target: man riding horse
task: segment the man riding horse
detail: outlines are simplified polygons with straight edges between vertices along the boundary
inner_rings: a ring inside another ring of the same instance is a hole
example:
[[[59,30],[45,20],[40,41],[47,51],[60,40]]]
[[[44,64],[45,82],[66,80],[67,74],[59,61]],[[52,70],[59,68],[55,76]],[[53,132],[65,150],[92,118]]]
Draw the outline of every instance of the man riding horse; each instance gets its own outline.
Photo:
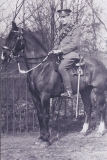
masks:
[[[61,94],[61,96],[73,97],[71,96],[73,96],[72,85],[71,87],[71,82],[69,74],[67,70],[74,65],[75,62],[78,58],[79,60],[79,55],[78,51],[80,38],[80,27],[75,23],[74,25],[72,18],[71,20],[70,14],[71,10],[67,9],[57,10],[58,14],[59,12],[60,22],[62,26],[62,29],[60,31],[58,43],[55,45],[53,49],[50,53],[58,54],[59,53],[63,53],[61,62],[59,66],[59,71],[63,79],[63,81],[66,92]]]
[[[49,55],[47,55],[47,51],[43,45],[40,42],[34,33],[28,30],[18,27],[15,22],[12,22],[12,27],[5,41],[5,47],[4,45],[1,57],[2,61],[2,64],[7,61],[15,58],[18,63],[19,72],[24,70],[20,70],[20,64],[21,62],[19,58],[22,58],[25,64],[27,70],[23,73],[28,73],[27,78],[29,89],[31,93],[34,104],[37,109],[37,113],[40,129],[40,135],[39,140],[43,142],[50,142],[49,121],[50,114],[49,108],[50,110],[50,98],[59,97],[61,93],[63,93],[62,81],[61,77],[59,73],[55,71],[55,64],[57,56],[52,56],[55,58],[49,58]],[[94,55],[87,55],[84,57],[85,65],[85,72],[81,78],[79,91],[84,105],[85,117],[83,127],[80,133],[86,134],[90,128],[92,108],[91,97],[92,90],[95,95],[96,103],[97,101],[96,107],[98,111],[98,114],[100,118],[100,123],[98,128],[98,132],[102,135],[104,134],[106,128],[105,124],[106,116],[106,108],[107,108],[105,96],[105,91],[107,91],[107,68],[99,58]],[[67,91],[67,96],[72,96],[72,90],[75,95],[77,92],[78,76],[72,74],[72,68],[68,70],[69,74],[68,76],[67,69],[74,64],[75,60],[79,58],[78,49],[78,45],[80,30],[77,25],[73,26],[69,19],[70,11],[68,10],[63,10],[58,11],[62,20],[63,24],[62,35],[60,31],[60,37],[59,35],[60,40],[59,44],[52,51],[57,54],[57,53],[62,52],[63,54],[63,58],[60,64],[59,69],[63,76],[64,83]],[[38,62],[38,58],[42,59],[40,58],[43,57],[45,58],[40,62]],[[72,83],[69,82],[69,76],[71,77]],[[62,13],[66,17],[63,21]],[[71,84],[73,85],[71,89]]]

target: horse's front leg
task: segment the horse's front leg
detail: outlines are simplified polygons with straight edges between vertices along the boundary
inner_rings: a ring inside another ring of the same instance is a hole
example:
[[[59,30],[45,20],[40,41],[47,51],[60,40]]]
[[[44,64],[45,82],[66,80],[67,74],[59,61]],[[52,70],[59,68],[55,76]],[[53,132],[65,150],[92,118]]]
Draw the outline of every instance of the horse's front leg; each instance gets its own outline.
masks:
[[[90,126],[91,117],[92,109],[92,105],[90,96],[92,89],[93,88],[89,87],[87,88],[81,92],[81,97],[84,104],[85,115],[85,119],[82,130],[81,129],[81,133],[86,134]]]
[[[49,128],[49,115],[50,103],[50,99],[49,94],[45,92],[46,93],[42,93],[41,95],[41,99],[42,111],[43,120],[44,132],[44,141],[50,142],[49,141],[50,137]]]
[[[38,121],[39,123],[40,131],[40,135],[39,140],[45,141],[44,140],[45,131],[44,127],[43,116],[43,112],[41,102],[40,100],[35,97],[37,96],[32,95],[32,98],[35,106],[37,110]]]

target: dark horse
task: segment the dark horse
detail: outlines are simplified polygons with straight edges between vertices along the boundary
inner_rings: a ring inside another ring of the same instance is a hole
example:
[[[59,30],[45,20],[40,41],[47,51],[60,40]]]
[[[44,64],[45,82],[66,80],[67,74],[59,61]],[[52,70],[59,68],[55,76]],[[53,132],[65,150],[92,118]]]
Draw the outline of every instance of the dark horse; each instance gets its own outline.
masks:
[[[58,71],[55,70],[56,55],[50,58],[48,57],[47,51],[36,37],[31,31],[25,30],[21,28],[17,27],[15,22],[12,22],[12,28],[6,40],[1,57],[2,61],[4,62],[9,59],[22,56],[26,65],[28,73],[28,82],[30,93],[31,91],[33,101],[36,106],[37,101],[38,102],[37,111],[38,119],[40,127],[40,135],[39,139],[43,140],[41,141],[49,142],[50,136],[48,122],[49,124],[49,114],[50,102],[50,98],[57,97],[59,97],[62,92],[64,91],[64,87],[62,87],[62,79]],[[96,98],[99,110],[100,118],[100,122],[98,130],[99,133],[103,134],[105,129],[106,106],[105,95],[106,94],[104,94],[107,89],[107,69],[105,65],[99,60],[96,58],[92,56],[87,56],[84,58],[85,64],[85,70],[84,68],[85,75],[81,76],[80,87],[80,93],[84,104],[85,114],[85,121],[81,132],[85,134],[88,130],[90,125],[90,121],[92,110],[91,98],[90,97],[92,89],[94,89],[94,93],[96,96]],[[77,74],[76,76],[72,74],[73,69],[69,69],[68,71],[71,77],[71,82],[73,89],[73,93],[76,94],[77,92]],[[43,58],[41,63],[37,62],[41,58]],[[20,64],[19,66],[19,71],[20,69]],[[22,51],[23,49],[23,52],[19,52]]]

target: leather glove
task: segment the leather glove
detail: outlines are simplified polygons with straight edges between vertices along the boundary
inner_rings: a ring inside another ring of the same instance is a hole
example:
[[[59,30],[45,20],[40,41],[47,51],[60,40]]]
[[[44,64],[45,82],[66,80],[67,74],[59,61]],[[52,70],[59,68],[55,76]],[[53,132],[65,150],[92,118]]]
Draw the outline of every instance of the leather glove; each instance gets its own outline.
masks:
[[[49,52],[48,55],[54,53],[52,54],[57,54],[61,53],[61,50],[53,50]]]

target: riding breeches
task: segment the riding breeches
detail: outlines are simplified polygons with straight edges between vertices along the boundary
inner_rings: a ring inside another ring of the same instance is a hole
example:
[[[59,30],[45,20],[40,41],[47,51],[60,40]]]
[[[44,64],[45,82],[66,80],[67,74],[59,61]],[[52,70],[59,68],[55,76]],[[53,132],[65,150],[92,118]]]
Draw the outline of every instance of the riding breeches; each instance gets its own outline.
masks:
[[[75,62],[77,59],[75,58],[69,59],[65,58],[67,59],[62,59],[60,64],[59,67],[59,71],[63,79],[64,86],[66,90],[72,91],[71,80],[69,74],[67,70],[71,67],[72,67],[72,66]]]

